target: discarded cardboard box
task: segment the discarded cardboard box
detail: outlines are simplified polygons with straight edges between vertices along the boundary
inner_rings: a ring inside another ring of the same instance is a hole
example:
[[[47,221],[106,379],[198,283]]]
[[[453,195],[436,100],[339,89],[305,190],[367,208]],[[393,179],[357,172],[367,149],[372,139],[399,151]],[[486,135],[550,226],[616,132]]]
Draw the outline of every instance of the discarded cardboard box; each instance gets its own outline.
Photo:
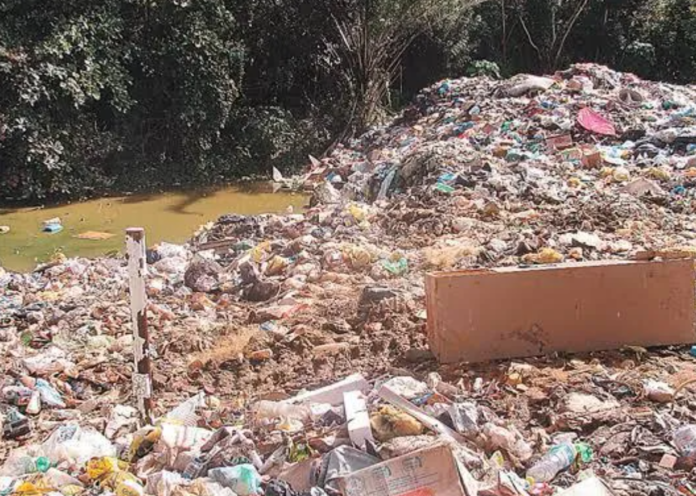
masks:
[[[695,313],[695,273],[692,259],[654,262],[615,262],[568,263],[531,268],[504,268],[488,270],[432,273],[426,276],[426,291],[429,347],[441,362],[474,361],[538,355],[557,351],[578,352],[618,348],[624,345],[652,346],[693,343],[696,339],[694,327]]]
[[[445,496],[473,496],[466,493],[462,484],[459,471],[463,469],[457,462],[450,448],[442,443],[354,472],[341,481],[341,491],[347,496],[426,496],[430,495]]]

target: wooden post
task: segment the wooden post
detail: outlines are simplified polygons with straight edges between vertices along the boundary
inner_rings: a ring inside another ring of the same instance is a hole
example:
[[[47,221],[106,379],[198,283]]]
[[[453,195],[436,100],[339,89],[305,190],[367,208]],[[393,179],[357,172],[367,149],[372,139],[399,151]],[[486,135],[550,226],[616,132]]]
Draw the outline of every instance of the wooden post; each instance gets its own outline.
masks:
[[[145,277],[147,272],[144,228],[127,228],[126,233],[126,240],[129,280],[130,301],[134,340],[134,355],[135,367],[133,375],[133,390],[142,421],[147,424],[152,423],[152,387],[151,364],[149,349],[149,334],[147,324],[147,298],[145,286]]]

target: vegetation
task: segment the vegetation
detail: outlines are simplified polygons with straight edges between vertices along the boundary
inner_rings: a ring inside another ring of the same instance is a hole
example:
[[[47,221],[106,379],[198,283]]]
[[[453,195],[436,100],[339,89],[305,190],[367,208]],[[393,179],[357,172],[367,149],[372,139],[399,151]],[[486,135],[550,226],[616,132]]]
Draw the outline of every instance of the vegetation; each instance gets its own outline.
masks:
[[[499,77],[518,72],[550,72],[577,61],[596,61],[649,78],[685,83],[696,79],[696,0],[63,0],[55,3],[36,0],[0,0],[0,199],[25,201],[90,195],[109,190],[173,184],[210,183],[251,174],[268,174],[272,165],[287,171],[305,162],[307,153],[320,154],[335,142],[351,138],[409,100],[422,87],[442,78],[478,74]]]

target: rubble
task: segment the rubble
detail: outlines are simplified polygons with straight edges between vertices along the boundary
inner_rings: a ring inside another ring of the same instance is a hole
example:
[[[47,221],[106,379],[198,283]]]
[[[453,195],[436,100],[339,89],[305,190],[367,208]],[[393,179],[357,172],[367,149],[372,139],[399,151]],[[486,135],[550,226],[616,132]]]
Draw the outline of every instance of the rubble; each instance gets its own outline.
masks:
[[[607,352],[561,346],[544,356],[473,363],[438,363],[443,351],[428,346],[427,327],[435,317],[426,306],[425,274],[434,270],[486,271],[532,264],[555,274],[559,261],[576,268],[579,262],[654,261],[627,265],[657,267],[672,259],[676,280],[691,280],[696,249],[696,89],[646,81],[596,65],[578,64],[549,78],[519,76],[507,82],[481,78],[449,80],[427,87],[401,116],[313,162],[304,177],[283,181],[315,192],[311,206],[301,213],[256,216],[226,215],[199,230],[186,246],[162,244],[148,251],[147,290],[155,422],[148,426],[137,417],[132,389],[133,341],[126,266],[123,258],[69,259],[59,256],[29,275],[0,271],[0,424],[0,493],[12,495],[267,495],[404,494],[417,470],[427,490],[461,495],[642,494],[696,494],[693,481],[695,364],[689,345],[651,348],[653,335],[667,333],[674,316],[693,323],[693,294],[678,300],[673,284],[662,285],[646,307],[663,297],[675,307],[634,323],[644,334],[573,327],[574,343],[590,343],[600,335],[611,339]],[[559,310],[561,292],[529,292],[489,294],[490,309],[503,316],[508,303],[556,312],[558,329],[569,329],[575,315],[572,306]],[[611,311],[626,304],[623,292],[597,295]],[[500,346],[502,342],[491,332],[480,335],[478,344]],[[459,312],[471,303],[458,299],[450,306]],[[688,342],[692,327],[677,341]]]

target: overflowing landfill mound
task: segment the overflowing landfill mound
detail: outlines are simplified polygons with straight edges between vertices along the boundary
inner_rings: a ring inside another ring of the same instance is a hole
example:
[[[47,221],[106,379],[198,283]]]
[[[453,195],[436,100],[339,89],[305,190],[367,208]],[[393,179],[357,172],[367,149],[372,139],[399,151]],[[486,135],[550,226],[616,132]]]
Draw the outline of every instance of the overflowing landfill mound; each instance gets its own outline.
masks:
[[[0,495],[236,495],[465,496],[552,495],[655,495],[696,494],[691,471],[696,461],[696,363],[688,347],[643,348],[630,342],[616,350],[468,364],[440,365],[427,346],[424,275],[432,271],[604,260],[693,258],[695,254],[696,89],[647,81],[597,65],[579,64],[551,77],[517,76],[504,82],[481,77],[442,81],[423,91],[398,119],[311,163],[306,174],[279,185],[312,190],[312,202],[304,212],[248,217],[229,214],[200,229],[185,247],[162,243],[148,251],[147,295],[156,422],[152,426],[141,423],[132,389],[133,343],[126,262],[123,258],[69,259],[59,256],[30,275],[0,271],[0,327],[2,440],[0,444]]]

